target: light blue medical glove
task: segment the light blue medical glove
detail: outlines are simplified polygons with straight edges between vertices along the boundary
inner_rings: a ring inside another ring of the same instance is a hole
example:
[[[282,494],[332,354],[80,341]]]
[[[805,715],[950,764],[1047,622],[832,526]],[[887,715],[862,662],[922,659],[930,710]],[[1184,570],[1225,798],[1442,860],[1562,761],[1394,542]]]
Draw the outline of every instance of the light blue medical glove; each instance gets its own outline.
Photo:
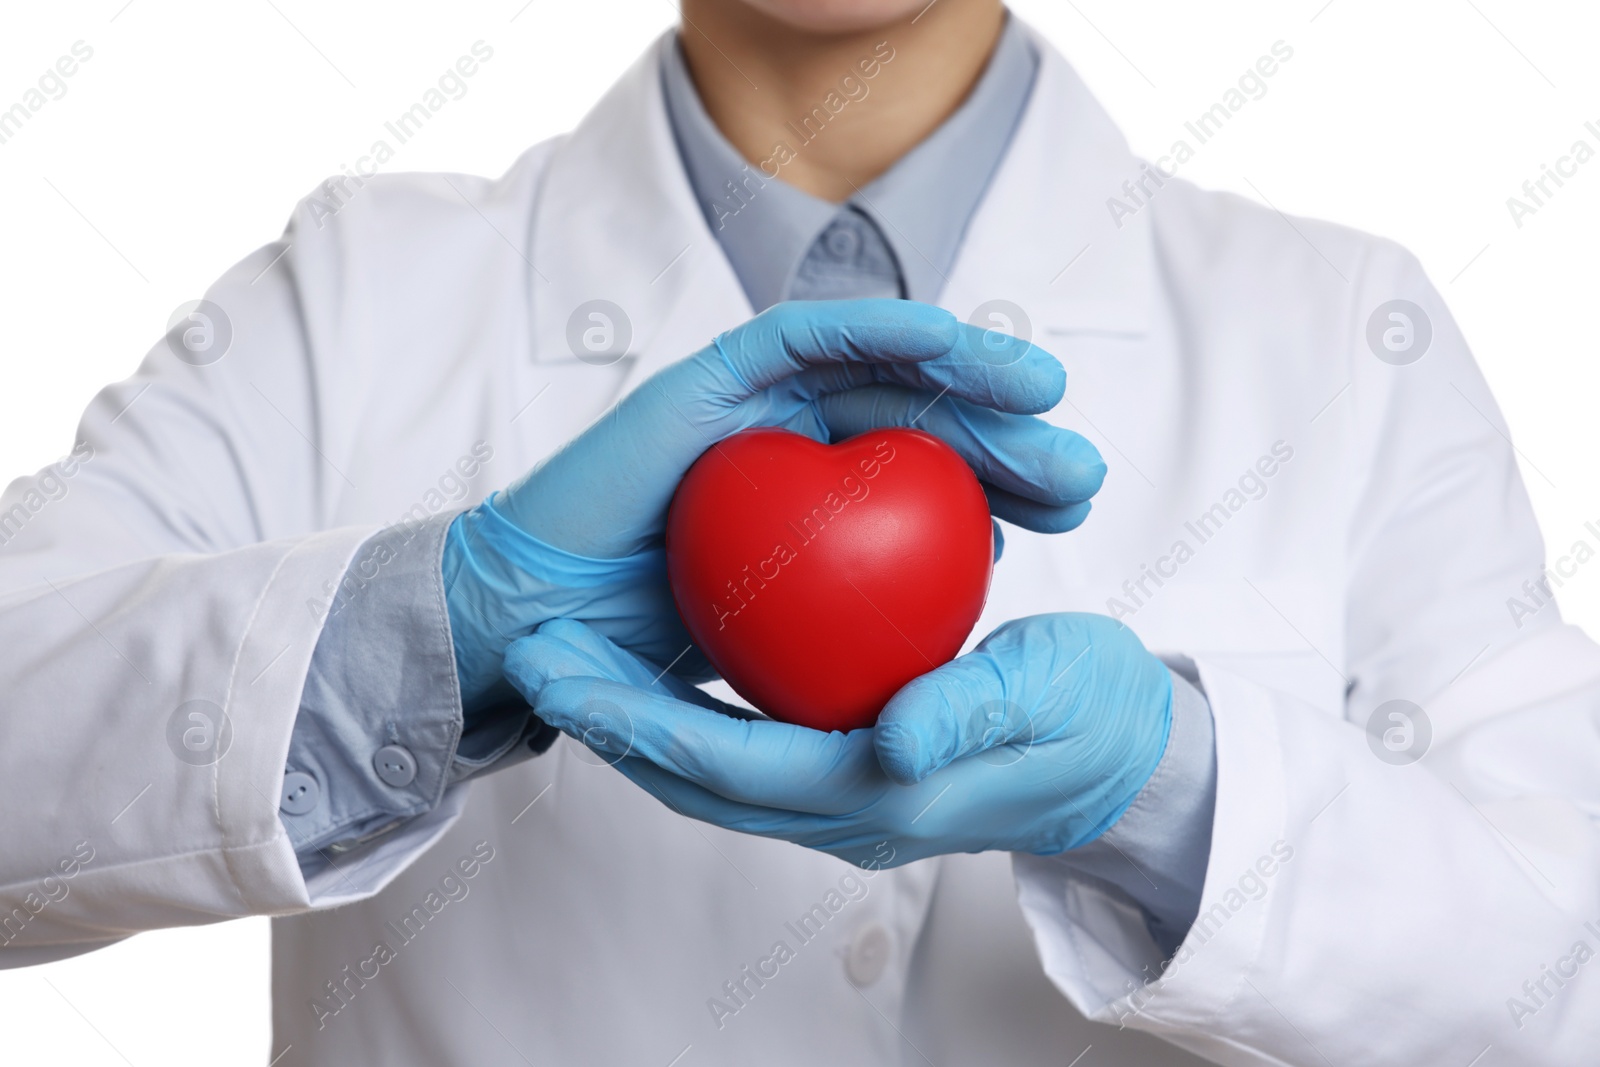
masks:
[[[552,618],[582,619],[619,646],[689,677],[709,678],[709,668],[681,625],[667,584],[662,544],[666,512],[679,480],[702,453],[729,435],[753,427],[782,427],[828,442],[878,427],[915,426],[943,438],[971,465],[986,488],[994,515],[1028,528],[1055,533],[1081,523],[1106,471],[1097,451],[1084,438],[1030,416],[1053,408],[1064,393],[1065,373],[1053,356],[1024,342],[1010,342],[999,359],[981,331],[938,308],[897,299],[782,303],[716,339],[706,348],[650,377],[594,425],[509,487],[457,518],[442,553],[447,605],[464,707],[470,712],[515,697],[501,676],[505,646]]]
[[[640,786],[683,815],[734,830],[791,841],[860,864],[896,865],[935,854],[996,850],[1052,855],[1089,843],[1114,824],[1146,784],[1164,754],[1171,722],[1172,682],[1168,671],[1125,626],[1102,615],[1055,614],[1013,621],[997,629],[973,652],[908,683],[886,706],[875,728],[833,734],[772,721],[731,717],[705,694],[676,679],[655,679],[652,669],[580,624],[557,620],[509,647],[505,661],[508,676],[544,720],[586,744]]]

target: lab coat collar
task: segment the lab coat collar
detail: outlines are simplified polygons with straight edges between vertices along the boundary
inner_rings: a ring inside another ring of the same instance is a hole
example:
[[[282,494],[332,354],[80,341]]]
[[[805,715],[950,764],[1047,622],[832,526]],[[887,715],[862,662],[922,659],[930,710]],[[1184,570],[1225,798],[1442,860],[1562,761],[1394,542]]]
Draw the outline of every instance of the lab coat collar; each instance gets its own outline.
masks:
[[[669,31],[639,59],[552,154],[532,216],[532,357],[539,362],[574,362],[568,341],[569,319],[589,301],[608,300],[622,309],[630,326],[632,363],[624,388],[750,316],[750,305],[696,203],[668,122],[660,78],[661,49],[672,44]],[[1012,143],[972,221],[941,303],[965,319],[995,299],[1014,303],[1026,314],[1036,339],[1047,333],[1095,333],[1136,336],[1145,333],[1154,303],[1156,276],[1147,208],[1115,221],[1106,205],[1140,169],[1118,129],[1063,57],[1030,27],[1041,60],[1035,90]]]
[[[671,43],[670,32],[644,53],[554,151],[536,196],[530,245],[533,360],[542,363],[572,363],[578,358],[568,340],[571,317],[593,301],[609,301],[622,310],[632,340],[627,352],[634,365],[627,378],[703,347],[715,334],[751,316],[750,305],[695,203],[667,120],[660,76],[661,48]]]

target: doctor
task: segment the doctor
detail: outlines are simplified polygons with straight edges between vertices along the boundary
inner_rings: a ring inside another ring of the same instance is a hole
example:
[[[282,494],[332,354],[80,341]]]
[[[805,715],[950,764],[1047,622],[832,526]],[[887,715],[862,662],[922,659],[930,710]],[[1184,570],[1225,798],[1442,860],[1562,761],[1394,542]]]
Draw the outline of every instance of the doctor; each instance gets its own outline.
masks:
[[[0,500],[2,962],[21,966],[89,950],[145,929],[273,913],[276,1063],[1575,1063],[1592,1049],[1600,1016],[1600,778],[1600,652],[1549,605],[1540,542],[1500,417],[1452,321],[1413,259],[1388,243],[1202,191],[1144,167],[1051,46],[987,1],[697,0],[570,136],[532,149],[499,182],[441,175],[349,181],[307,199],[281,240],[240,262],[128,379],[95,398],[71,454]],[[781,425],[830,440],[878,425],[915,425],[943,436],[973,464],[1008,535],[976,650],[903,689],[876,730],[834,737],[721,715],[662,587],[659,529],[675,479],[709,444],[748,425]],[[1039,340],[996,345],[993,325]]]

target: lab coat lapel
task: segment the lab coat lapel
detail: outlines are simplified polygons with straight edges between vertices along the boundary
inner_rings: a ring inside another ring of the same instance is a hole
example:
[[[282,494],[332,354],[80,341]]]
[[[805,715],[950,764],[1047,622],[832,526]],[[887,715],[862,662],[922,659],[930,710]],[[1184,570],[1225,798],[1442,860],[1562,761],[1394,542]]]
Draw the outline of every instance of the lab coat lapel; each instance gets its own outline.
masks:
[[[569,321],[588,301],[605,300],[618,306],[631,338],[616,394],[623,395],[655,370],[704,346],[715,334],[749,318],[753,311],[695,201],[666,116],[660,77],[660,54],[672,41],[669,33],[647,50],[557,150],[541,188],[534,214],[532,323],[533,357],[536,362],[570,362],[576,358],[569,342]]]
[[[965,319],[988,301],[1007,300],[1020,308],[1030,321],[1035,339],[1052,332],[1140,336],[1147,330],[1154,301],[1155,275],[1148,213],[1138,213],[1114,222],[1106,204],[1140,168],[1119,130],[1064,58],[1042,37],[1030,30],[1041,59],[1036,85],[1013,140],[970,224],[940,303]]]
[[[622,310],[631,338],[619,396],[662,365],[682,357],[752,314],[749,303],[695,201],[666,116],[660,80],[660,52],[671,40],[666,35],[634,64],[556,152],[538,196],[532,241],[532,348],[535,362],[568,362],[576,359],[568,340],[569,319],[590,300],[609,300]],[[1146,333],[1154,300],[1155,274],[1148,213],[1113,220],[1106,204],[1140,168],[1114,123],[1059,53],[1035,33],[1042,64],[1032,98],[1010,148],[970,225],[940,303],[966,319],[990,301],[1005,300],[1022,309],[1036,340],[1055,334],[1093,334],[1134,338]]]
[[[1182,419],[1181,355],[1166,324],[1168,314],[1157,261],[1149,207],[1114,220],[1106,203],[1142,171],[1117,127],[1062,56],[1035,34],[1041,63],[1031,100],[964,238],[940,303],[965,320],[1023,335],[1061,359],[1068,373],[1065,399],[1045,418],[1088,437],[1106,459],[1110,470],[1090,521],[1066,538],[1007,530],[1007,549],[977,634],[1009,618],[1060,610],[1104,610],[1105,594],[1097,590],[1109,559],[1120,559],[1126,543],[1142,543],[1147,529],[1167,527],[1161,508],[1176,479],[1167,429]]]

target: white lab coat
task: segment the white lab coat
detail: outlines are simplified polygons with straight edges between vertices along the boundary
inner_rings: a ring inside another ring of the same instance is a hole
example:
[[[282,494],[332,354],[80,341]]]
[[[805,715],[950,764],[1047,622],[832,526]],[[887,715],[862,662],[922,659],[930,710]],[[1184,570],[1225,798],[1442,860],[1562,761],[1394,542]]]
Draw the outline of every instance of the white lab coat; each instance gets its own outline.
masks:
[[[1541,568],[1541,544],[1499,414],[1450,317],[1413,259],[1392,244],[1171,181],[1118,227],[1105,203],[1140,166],[1067,63],[1044,42],[1035,97],[951,272],[943,303],[963,317],[995,297],[1014,301],[1069,370],[1068,398],[1050,417],[1095,441],[1112,471],[1085,527],[1057,538],[1011,530],[980,634],[1010,616],[1123,605],[1147,646],[1194,660],[1215,714],[1218,791],[1203,918],[1167,975],[1132,908],[1048,858],[956,855],[848,881],[852,868],[820,854],[683,820],[564,738],[549,754],[450,791],[439,809],[306,885],[277,815],[285,755],[320,621],[310,608],[374,530],[411,509],[465,506],[549,454],[649,373],[749,316],[750,308],[690,194],[664,116],[652,49],[569,136],[531,149],[503,180],[405,174],[300,208],[285,238],[242,261],[209,294],[233,322],[232,350],[213,366],[189,367],[160,343],[134,377],[99,394],[80,429],[94,455],[35,509],[17,484],[27,521],[1,552],[0,879],[9,907],[88,841],[94,854],[24,924],[0,962],[39,962],[157,927],[274,913],[274,1049],[289,1064],[694,1063],[1053,1063],[1174,1064],[1198,1062],[1140,1029],[1222,1063],[1456,1063],[1574,1063],[1592,1053],[1600,1014],[1600,967],[1571,962],[1577,942],[1600,948],[1596,818],[1600,813],[1600,653],[1548,606],[1515,626],[1506,605]],[[636,355],[607,368],[573,359],[565,336],[570,312],[597,297],[626,309]],[[1397,697],[1425,706],[1434,740],[1419,765],[1378,760],[1361,728],[1377,704]],[[1398,367],[1375,358],[1364,337],[1372,309],[1399,297],[1424,307],[1434,334],[1422,360]],[[232,745],[215,765],[188,766],[169,750],[168,719],[192,698],[226,706]],[[495,454],[463,498],[446,475],[481,439]],[[1260,483],[1239,480],[1276,446],[1293,454]],[[1573,976],[1531,998],[1546,965]],[[1212,512],[1204,542],[1184,525]]]

